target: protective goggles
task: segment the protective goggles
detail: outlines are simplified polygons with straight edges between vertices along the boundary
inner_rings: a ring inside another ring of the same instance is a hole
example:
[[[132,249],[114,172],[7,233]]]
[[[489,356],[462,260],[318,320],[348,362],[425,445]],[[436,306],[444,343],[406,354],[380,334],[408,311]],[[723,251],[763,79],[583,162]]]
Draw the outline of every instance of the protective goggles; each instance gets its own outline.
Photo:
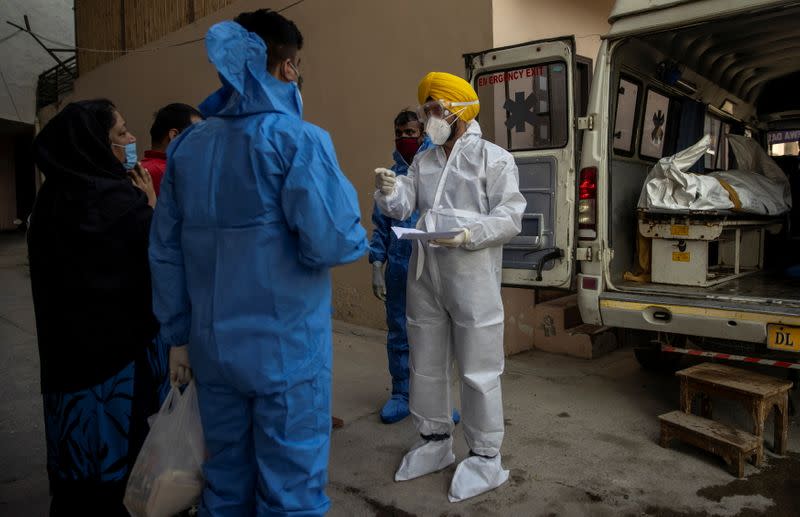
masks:
[[[443,100],[429,101],[419,106],[416,111],[420,121],[424,123],[430,118],[438,118],[443,119],[451,115],[461,112],[467,106],[479,104],[478,100],[463,102],[455,102],[447,101]]]

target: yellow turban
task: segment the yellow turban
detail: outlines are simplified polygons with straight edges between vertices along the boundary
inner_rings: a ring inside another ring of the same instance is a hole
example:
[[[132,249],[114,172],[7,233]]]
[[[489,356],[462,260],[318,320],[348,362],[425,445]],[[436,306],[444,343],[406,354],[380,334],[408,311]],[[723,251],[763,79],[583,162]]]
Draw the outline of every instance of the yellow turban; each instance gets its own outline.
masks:
[[[429,97],[434,100],[443,100],[453,102],[464,102],[477,101],[478,97],[475,91],[469,83],[460,77],[452,74],[441,72],[430,72],[421,81],[418,88],[418,99],[420,104],[424,104]],[[473,120],[478,114],[481,106],[477,103],[467,106],[453,107],[450,111],[458,114],[459,118],[466,122]]]

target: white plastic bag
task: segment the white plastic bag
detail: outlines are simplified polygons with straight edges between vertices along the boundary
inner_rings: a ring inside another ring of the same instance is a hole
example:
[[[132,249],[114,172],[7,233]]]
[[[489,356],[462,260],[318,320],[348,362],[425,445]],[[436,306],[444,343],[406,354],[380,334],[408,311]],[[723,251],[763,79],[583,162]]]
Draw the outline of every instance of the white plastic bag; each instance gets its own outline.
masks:
[[[174,385],[159,411],[152,420],[151,428],[134,465],[128,482],[124,499],[124,505],[133,517],[168,517],[187,509],[198,502],[203,486],[202,466],[205,454],[205,449],[195,384],[192,380],[182,394]]]

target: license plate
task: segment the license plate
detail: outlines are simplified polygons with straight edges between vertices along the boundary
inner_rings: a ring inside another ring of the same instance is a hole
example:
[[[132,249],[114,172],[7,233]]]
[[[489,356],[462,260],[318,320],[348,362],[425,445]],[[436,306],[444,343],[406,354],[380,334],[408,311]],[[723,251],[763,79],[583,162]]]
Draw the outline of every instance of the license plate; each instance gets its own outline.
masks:
[[[768,340],[767,344],[768,348],[778,350],[796,352],[800,352],[800,327],[796,327],[772,324],[768,325]]]

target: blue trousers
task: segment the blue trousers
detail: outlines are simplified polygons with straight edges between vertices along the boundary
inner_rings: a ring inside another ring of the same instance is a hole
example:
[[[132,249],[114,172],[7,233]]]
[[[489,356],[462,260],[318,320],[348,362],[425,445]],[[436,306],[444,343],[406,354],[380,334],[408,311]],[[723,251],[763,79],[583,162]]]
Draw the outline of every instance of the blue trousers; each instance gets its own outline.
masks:
[[[409,372],[408,363],[409,351],[406,324],[406,282],[408,270],[408,261],[397,263],[389,260],[385,275],[387,298],[385,303],[386,309],[388,331],[387,338],[387,350],[389,370],[393,380],[393,392],[408,394],[408,386]]]
[[[325,514],[331,504],[325,492],[331,425],[331,370],[326,365],[312,379],[291,385],[284,391],[267,395],[242,393],[231,386],[220,383],[205,384],[198,378],[198,397],[208,456],[204,469],[206,481],[200,512],[200,516],[320,516]]]

